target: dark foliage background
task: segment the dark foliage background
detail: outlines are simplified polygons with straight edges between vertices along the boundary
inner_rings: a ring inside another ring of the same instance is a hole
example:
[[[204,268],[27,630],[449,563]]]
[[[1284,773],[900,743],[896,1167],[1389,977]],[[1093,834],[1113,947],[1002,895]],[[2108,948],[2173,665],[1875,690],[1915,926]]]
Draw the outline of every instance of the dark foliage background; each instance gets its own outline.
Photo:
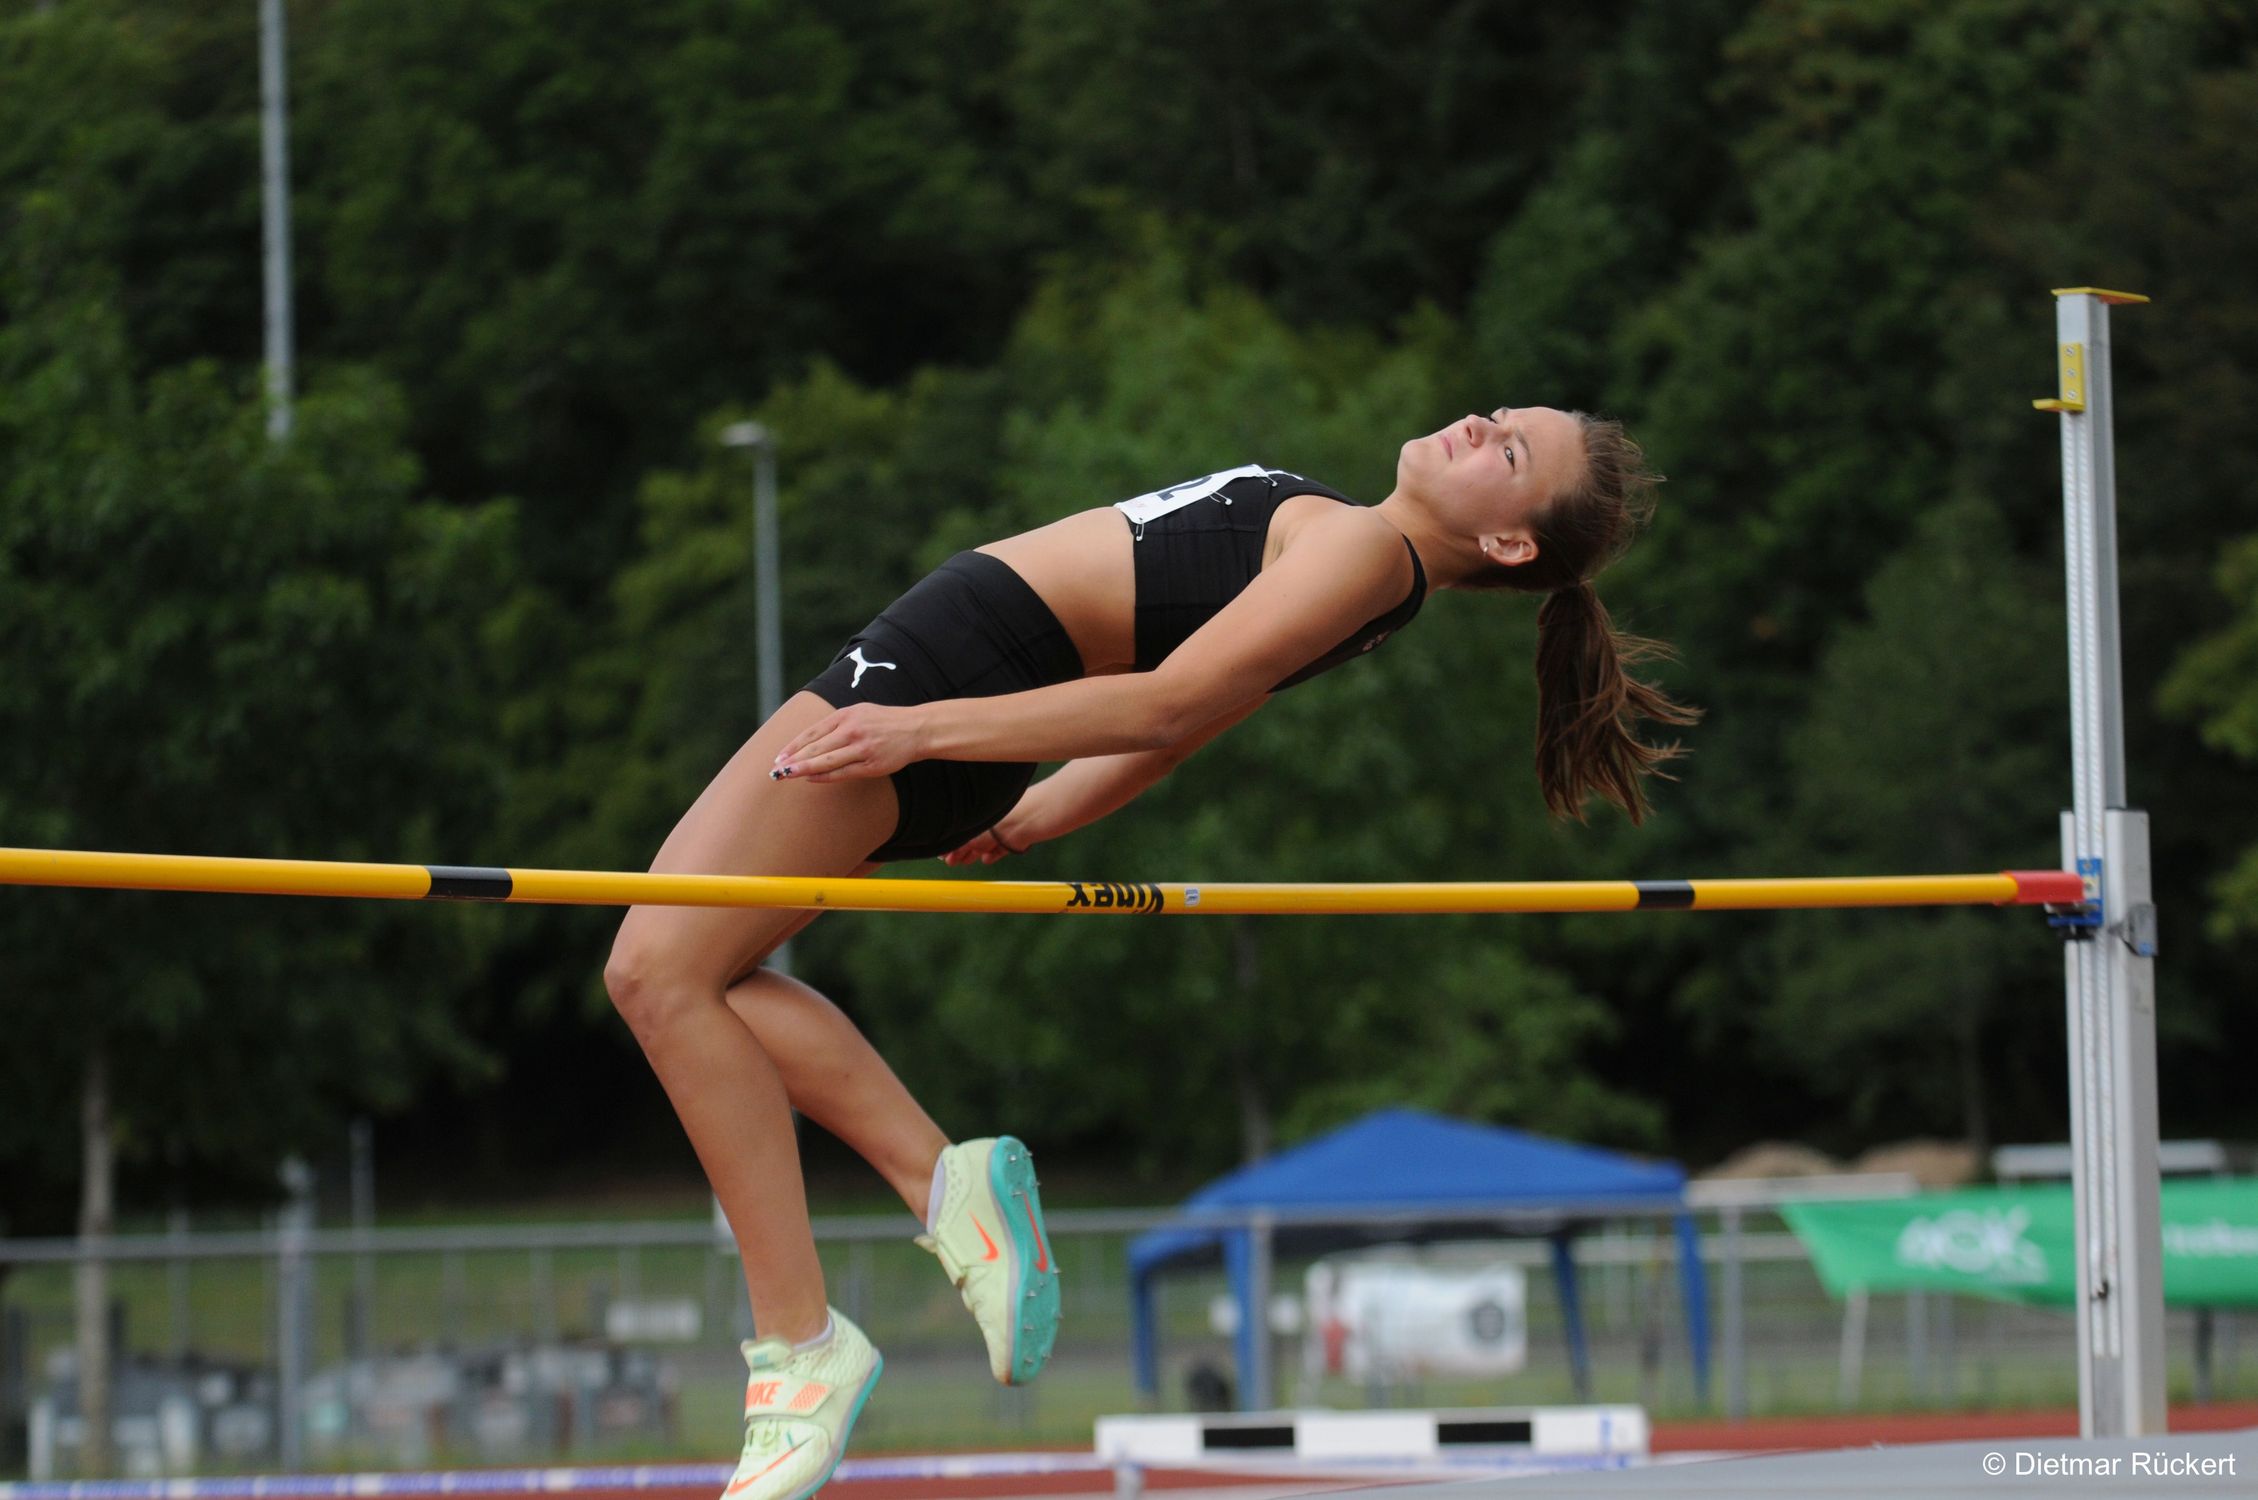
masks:
[[[1286,697],[1113,821],[1027,858],[1027,874],[1378,879],[1993,869],[2050,862],[2067,776],[2055,424],[2027,404],[2052,388],[2050,286],[2126,286],[2157,300],[2117,317],[2124,607],[2134,798],[2155,816],[2166,1132],[2247,1136],[2258,870],[2258,282],[2258,7],[2236,1],[1613,0],[1575,7],[1482,0],[982,0],[499,0],[472,7],[305,0],[291,6],[297,297],[306,395],[288,448],[261,435],[256,10],[233,0],[12,0],[0,34],[0,843],[634,868],[754,722],[747,472],[716,431],[751,416],[780,434],[791,680],[938,558],[966,542],[1251,458],[1296,467],[1377,500],[1401,438],[1500,402],[1601,407],[1627,419],[1671,478],[1655,532],[1604,584],[1618,614],[1679,647],[1667,684],[1710,710],[1652,823],[1548,824],[1529,773],[1532,611],[1498,600],[1445,598],[1381,660]],[[1080,1174],[1195,1176],[1378,1103],[1402,1100],[1704,1163],[1766,1135],[1842,1150],[1913,1135],[2056,1140],[2066,1130],[2057,951],[2031,918],[1911,913],[1876,916],[1098,924],[835,916],[799,944],[800,967],[849,1006],[951,1130],[1019,1129]],[[113,1059],[128,1213],[263,1194],[282,1150],[329,1155],[348,1115],[374,1113],[388,1168],[473,1191],[695,1170],[597,981],[611,916],[15,892],[0,898],[0,1199],[9,1233],[67,1225],[86,1059]]]

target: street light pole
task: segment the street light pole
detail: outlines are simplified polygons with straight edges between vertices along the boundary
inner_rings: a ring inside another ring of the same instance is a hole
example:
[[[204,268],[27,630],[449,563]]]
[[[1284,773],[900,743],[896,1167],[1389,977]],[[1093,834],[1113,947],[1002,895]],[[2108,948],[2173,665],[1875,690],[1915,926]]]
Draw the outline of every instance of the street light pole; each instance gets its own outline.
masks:
[[[719,435],[724,447],[752,450],[754,466],[754,582],[755,588],[757,697],[763,723],[777,711],[783,700],[781,652],[781,620],[775,450],[773,433],[761,423],[747,421],[730,424]],[[790,974],[789,942],[773,953],[768,964],[781,973]]]
[[[763,721],[780,709],[783,700],[781,654],[781,621],[775,448],[771,440],[755,450],[755,550],[756,640],[758,691]]]
[[[294,344],[287,123],[286,26],[282,0],[260,0],[260,39],[262,178],[265,255],[264,301],[268,436],[276,442],[288,438],[293,426]]]

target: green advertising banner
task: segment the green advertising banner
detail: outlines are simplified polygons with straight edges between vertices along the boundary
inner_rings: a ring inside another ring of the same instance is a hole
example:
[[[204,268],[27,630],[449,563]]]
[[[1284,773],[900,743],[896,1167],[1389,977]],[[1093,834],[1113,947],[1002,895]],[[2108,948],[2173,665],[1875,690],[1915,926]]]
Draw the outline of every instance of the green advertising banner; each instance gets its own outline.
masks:
[[[1938,1290],[2037,1304],[2070,1304],[2076,1299],[2072,1189],[2065,1185],[1973,1189],[1884,1200],[1783,1205],[1780,1212],[1809,1252],[1828,1292]],[[2163,1268],[2166,1303],[2187,1306],[2258,1306],[2258,1179],[2167,1180],[2162,1189]]]

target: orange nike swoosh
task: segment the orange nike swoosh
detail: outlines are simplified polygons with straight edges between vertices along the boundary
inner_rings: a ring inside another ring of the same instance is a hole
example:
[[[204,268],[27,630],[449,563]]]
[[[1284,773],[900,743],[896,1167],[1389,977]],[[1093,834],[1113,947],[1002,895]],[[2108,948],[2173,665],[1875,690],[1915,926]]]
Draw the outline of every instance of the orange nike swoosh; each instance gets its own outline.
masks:
[[[973,1216],[972,1221],[983,1242],[985,1249],[984,1260],[991,1262],[999,1259],[999,1253],[996,1247],[977,1218]]]
[[[1047,1246],[1044,1241],[1041,1231],[1031,1204],[1025,1204],[1031,1230],[1035,1237],[1038,1248],[1037,1271],[1047,1271],[1048,1267]]]
[[[731,1484],[724,1492],[725,1497],[735,1495],[755,1482],[793,1456],[803,1444],[796,1441],[793,1446],[761,1471],[744,1479]]]

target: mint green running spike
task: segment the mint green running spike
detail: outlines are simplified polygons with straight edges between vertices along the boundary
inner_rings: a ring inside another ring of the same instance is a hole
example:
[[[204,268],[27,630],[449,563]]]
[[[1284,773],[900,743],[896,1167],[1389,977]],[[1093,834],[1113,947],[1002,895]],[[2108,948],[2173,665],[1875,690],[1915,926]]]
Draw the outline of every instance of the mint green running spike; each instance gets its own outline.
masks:
[[[820,1347],[799,1352],[781,1338],[747,1342],[742,1347],[748,1365],[742,1457],[720,1500],[808,1500],[827,1483],[841,1460],[849,1434],[883,1371],[883,1359],[860,1329],[833,1308],[833,1336]]]
[[[944,1149],[940,1159],[946,1183],[933,1231],[916,1242],[936,1255],[984,1333],[994,1378],[1008,1386],[1028,1383],[1044,1368],[1056,1341],[1060,1310],[1059,1274],[1047,1239],[1031,1154],[1015,1137],[967,1141]]]

